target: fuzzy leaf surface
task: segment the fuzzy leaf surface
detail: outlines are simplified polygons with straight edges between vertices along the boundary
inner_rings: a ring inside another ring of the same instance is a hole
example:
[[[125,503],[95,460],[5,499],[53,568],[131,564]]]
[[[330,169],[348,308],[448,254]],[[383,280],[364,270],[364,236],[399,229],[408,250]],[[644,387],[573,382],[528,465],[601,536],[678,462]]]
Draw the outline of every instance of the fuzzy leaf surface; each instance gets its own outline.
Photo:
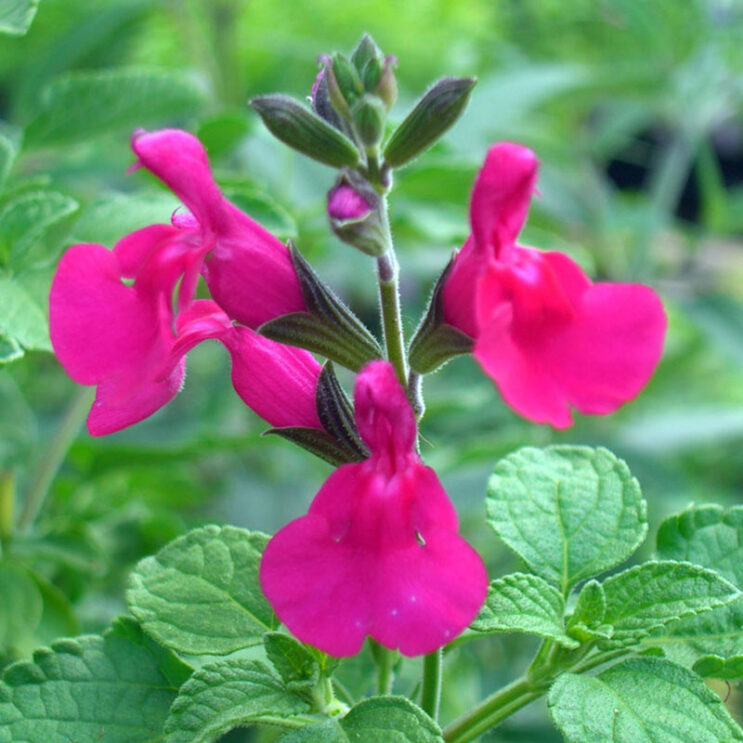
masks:
[[[694,673],[663,659],[653,658],[634,658],[609,668],[596,676],[579,675],[567,673],[560,676],[550,691],[548,701],[553,720],[564,736],[566,743],[732,743],[743,739],[743,733],[727,711],[716,694]]]
[[[51,648],[35,651],[32,662],[19,662],[6,669],[0,688],[0,743],[65,743],[101,740],[103,730],[106,743],[157,743],[163,740],[163,725],[177,690],[160,669],[158,660],[145,645],[136,643],[114,631],[102,636],[88,636],[57,641]]]
[[[136,567],[131,577],[127,598],[132,612],[147,632],[164,645],[185,653],[223,655],[261,642],[264,634],[276,628],[277,621],[260,588],[258,572],[262,552],[268,539],[266,535],[233,527],[218,527],[213,525],[194,530],[170,543],[154,556],[143,559]]]
[[[491,582],[485,604],[471,626],[474,631],[489,634],[496,634],[512,632],[528,633],[555,640],[566,647],[577,647],[579,643],[567,636],[563,627],[564,599],[560,593],[538,576],[520,573],[516,573]]]
[[[626,464],[606,449],[577,446],[552,446],[544,449],[525,447],[502,459],[496,466],[488,486],[487,510],[489,523],[504,542],[522,557],[533,571],[560,589],[564,596],[575,583],[603,572],[627,559],[643,541],[647,529],[646,508],[637,480],[632,476]]]
[[[717,572],[739,587],[743,587],[743,507],[736,506],[726,510],[717,505],[704,505],[690,508],[665,520],[658,531],[657,544],[657,555],[664,559],[687,560]],[[716,656],[719,660],[743,655],[743,596],[730,603],[703,614],[683,618],[669,626],[663,637],[652,638],[652,642],[664,648],[667,654],[677,661],[691,664],[708,656]]]
[[[655,630],[659,630],[674,621],[686,616],[702,613],[731,602],[740,594],[736,587],[714,572],[688,562],[664,561],[651,561],[629,569],[607,579],[603,584],[606,601],[604,622],[614,627],[612,637],[601,642],[602,647],[611,647],[635,644]]]
[[[166,743],[209,743],[235,727],[260,722],[275,724],[297,725],[302,723],[291,719],[310,713],[310,706],[306,701],[288,691],[285,685],[266,665],[254,660],[239,658],[228,658],[201,668],[183,685],[173,705],[165,725]]]
[[[349,713],[339,721],[329,721],[290,732],[280,739],[280,743],[373,743],[443,743],[440,729],[436,723],[414,704],[404,697],[387,696],[368,699],[353,707]]]

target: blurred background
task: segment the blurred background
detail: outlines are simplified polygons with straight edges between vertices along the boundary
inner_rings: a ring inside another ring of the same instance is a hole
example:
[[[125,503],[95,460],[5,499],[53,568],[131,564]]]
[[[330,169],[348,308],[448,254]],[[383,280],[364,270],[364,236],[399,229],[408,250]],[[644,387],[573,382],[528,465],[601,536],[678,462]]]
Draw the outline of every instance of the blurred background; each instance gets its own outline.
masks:
[[[522,240],[525,244],[566,251],[598,279],[649,282],[663,295],[671,321],[664,361],[643,395],[611,417],[579,419],[566,433],[530,424],[512,414],[471,359],[458,359],[425,381],[424,457],[438,470],[462,517],[465,532],[485,557],[493,577],[519,567],[483,522],[483,500],[488,473],[498,458],[521,445],[565,442],[607,446],[628,461],[649,502],[651,535],[644,549],[649,556],[660,519],[694,502],[740,503],[743,486],[743,36],[743,4],[738,0],[424,0],[290,1],[284,0],[43,0],[26,36],[0,36],[0,275],[0,533],[12,558],[0,563],[0,666],[61,635],[100,630],[124,609],[125,576],[135,562],[195,525],[218,521],[271,532],[304,510],[331,468],[285,442],[258,436],[265,426],[238,399],[229,382],[227,353],[214,343],[191,352],[186,387],[176,400],[145,423],[100,440],[83,432],[90,394],[73,384],[47,349],[46,294],[58,256],[71,242],[92,241],[110,245],[131,229],[168,218],[178,202],[142,170],[128,176],[131,130],[176,125],[195,131],[208,147],[218,179],[231,198],[280,237],[293,239],[319,272],[375,330],[378,326],[373,263],[336,240],[327,228],[323,205],[335,173],[275,143],[245,103],[252,95],[281,91],[305,98],[317,73],[316,56],[335,50],[350,52],[364,30],[397,59],[400,96],[391,119],[398,122],[429,83],[446,74],[480,78],[464,117],[432,151],[398,173],[390,207],[401,268],[405,323],[411,332],[452,249],[468,235],[468,191],[489,144],[506,138],[535,148],[542,162],[539,189]],[[527,662],[531,641],[486,639],[448,657],[444,719],[468,707]],[[484,741],[555,741],[544,705],[534,705]],[[363,661],[347,664],[346,683],[361,693],[368,680]],[[413,684],[414,668],[402,670],[398,690]],[[251,740],[252,731],[239,731],[232,740]]]

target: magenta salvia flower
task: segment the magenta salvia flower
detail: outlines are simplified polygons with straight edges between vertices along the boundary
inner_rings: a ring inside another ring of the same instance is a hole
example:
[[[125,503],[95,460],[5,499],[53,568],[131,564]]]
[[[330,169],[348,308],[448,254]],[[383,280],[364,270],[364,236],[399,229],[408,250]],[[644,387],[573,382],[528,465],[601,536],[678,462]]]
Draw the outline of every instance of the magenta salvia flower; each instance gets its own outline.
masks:
[[[232,379],[236,390],[245,403],[274,426],[301,426],[321,428],[313,400],[321,367],[308,352],[267,340],[246,327],[236,327],[216,303],[204,300],[192,301],[201,256],[165,227],[157,225],[125,237],[112,251],[95,244],[75,245],[64,254],[55,275],[50,294],[50,334],[55,353],[71,377],[80,384],[97,386],[96,398],[87,420],[91,435],[106,435],[142,420],[170,401],[181,388],[185,371],[185,353],[204,339],[217,338],[228,348],[232,358]],[[175,316],[171,305],[174,286],[182,278],[178,300],[180,312]],[[132,286],[122,282],[122,278],[135,278]]]
[[[138,159],[137,164],[149,170],[166,184],[188,208],[189,214],[177,214],[171,226],[163,226],[156,230],[147,228],[130,236],[138,244],[143,255],[156,248],[164,237],[177,240],[200,260],[196,274],[201,271],[216,302],[233,319],[251,328],[256,328],[267,321],[288,313],[306,311],[299,280],[287,248],[284,244],[227,200],[221,193],[212,176],[204,147],[195,136],[180,130],[163,130],[150,133],[139,132],[133,137],[132,146]]]
[[[450,641],[467,627],[480,609],[487,593],[487,574],[481,559],[458,533],[457,515],[434,471],[423,464],[415,450],[416,420],[405,393],[389,363],[378,360],[367,365],[357,376],[355,391],[355,417],[361,435],[372,454],[363,462],[343,465],[332,474],[315,497],[308,514],[288,524],[275,535],[264,552],[260,574],[262,587],[280,619],[296,637],[338,658],[359,652],[366,635],[409,656],[429,653]]]
[[[561,428],[571,425],[571,406],[585,414],[608,414],[636,396],[650,378],[662,353],[667,322],[661,301],[651,288],[637,284],[593,283],[573,260],[559,252],[544,252],[515,243],[526,217],[537,176],[538,162],[533,152],[524,146],[502,142],[492,147],[474,185],[470,207],[471,235],[456,258],[443,289],[444,320],[476,340],[473,353],[487,374],[493,379],[508,404],[524,417]]]

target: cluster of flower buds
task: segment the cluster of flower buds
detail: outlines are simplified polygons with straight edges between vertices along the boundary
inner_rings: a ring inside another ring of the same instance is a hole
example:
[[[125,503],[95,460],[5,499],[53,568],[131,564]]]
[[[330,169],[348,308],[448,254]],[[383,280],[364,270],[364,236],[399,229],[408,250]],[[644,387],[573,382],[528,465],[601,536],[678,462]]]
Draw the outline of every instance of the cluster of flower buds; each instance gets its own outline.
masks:
[[[51,338],[59,359],[76,382],[98,387],[88,423],[92,435],[108,434],[144,419],[172,399],[184,380],[186,353],[202,340],[217,339],[232,358],[232,378],[236,393],[280,435],[338,466],[318,493],[307,514],[286,526],[268,544],[261,567],[261,583],[279,618],[302,640],[339,657],[357,652],[366,636],[409,655],[428,653],[450,641],[471,622],[485,599],[488,580],[481,559],[458,534],[457,516],[435,473],[423,464],[416,447],[419,379],[457,354],[472,353],[512,407],[525,418],[563,428],[571,423],[571,407],[590,414],[607,414],[637,394],[650,377],[662,353],[666,316],[654,291],[641,285],[593,283],[569,257],[516,244],[537,180],[537,158],[527,147],[504,142],[491,148],[473,189],[470,211],[471,236],[443,272],[408,349],[404,342],[386,200],[394,171],[424,151],[454,123],[465,107],[475,80],[446,78],[432,85],[393,132],[387,133],[387,115],[397,96],[394,57],[384,56],[370,37],[365,35],[351,56],[323,56],[309,106],[284,95],[263,96],[251,102],[271,132],[293,148],[339,170],[326,204],[331,229],[344,241],[377,260],[385,348],[319,278],[293,244],[284,245],[224,197],[212,176],[204,147],[194,136],[179,130],[134,133],[135,166],[147,168],[178,196],[188,211],[176,211],[169,224],[155,224],[123,237],[111,251],[94,244],[72,246],[60,262],[50,294]],[[336,378],[331,361],[357,372],[353,406]],[[194,298],[202,277],[212,299]]]

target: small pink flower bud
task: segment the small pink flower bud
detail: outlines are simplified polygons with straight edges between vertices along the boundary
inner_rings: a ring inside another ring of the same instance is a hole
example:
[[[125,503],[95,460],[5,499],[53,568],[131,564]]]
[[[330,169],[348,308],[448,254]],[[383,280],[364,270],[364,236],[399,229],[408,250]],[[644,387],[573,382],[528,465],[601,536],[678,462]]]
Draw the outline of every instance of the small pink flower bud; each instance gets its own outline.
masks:
[[[371,211],[371,206],[364,197],[349,184],[344,181],[331,190],[328,197],[328,213],[331,219],[340,221],[355,220],[363,218]]]

